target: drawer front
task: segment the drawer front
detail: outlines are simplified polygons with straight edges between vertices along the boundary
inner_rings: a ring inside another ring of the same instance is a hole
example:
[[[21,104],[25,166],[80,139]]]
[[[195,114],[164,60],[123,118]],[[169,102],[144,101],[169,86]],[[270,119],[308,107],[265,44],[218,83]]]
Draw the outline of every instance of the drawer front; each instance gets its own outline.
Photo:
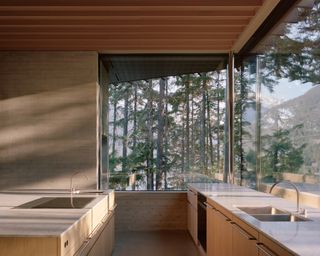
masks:
[[[188,191],[188,200],[191,205],[196,209],[197,209],[197,193],[189,188]]]
[[[259,234],[259,242],[257,246],[257,247],[259,250],[259,255],[263,255],[280,256],[291,256],[295,255],[288,251],[280,245],[270,239],[264,235],[263,234]]]
[[[65,256],[70,256],[75,254],[76,252],[81,246],[85,240],[87,240],[91,232],[92,232],[91,227],[92,215],[90,210],[86,215],[85,215],[78,221],[69,229],[61,235],[60,239],[60,254],[58,255]]]

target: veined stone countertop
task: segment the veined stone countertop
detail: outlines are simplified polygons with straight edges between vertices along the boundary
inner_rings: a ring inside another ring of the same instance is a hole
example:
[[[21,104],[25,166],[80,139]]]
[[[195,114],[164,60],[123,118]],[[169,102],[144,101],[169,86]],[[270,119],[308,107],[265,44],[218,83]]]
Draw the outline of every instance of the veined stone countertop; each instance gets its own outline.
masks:
[[[108,213],[108,192],[105,194],[76,194],[72,197],[92,197],[96,198],[83,208],[79,209],[56,209],[52,208],[48,209],[37,209],[15,208],[18,206],[43,197],[70,197],[70,193],[53,192],[49,193],[42,193],[38,191],[26,193],[20,192],[8,192],[0,193],[0,237],[35,237],[44,236],[48,237],[61,235],[68,230],[74,225],[84,218],[90,232],[94,230],[96,225],[100,222],[99,218],[103,218],[104,215]],[[95,212],[95,207],[99,205],[99,209]]]
[[[267,206],[271,206],[276,208],[294,213],[296,209],[296,203],[264,193],[240,186],[222,183],[190,183],[189,187],[206,196],[208,203],[213,202],[219,205],[251,226],[271,239],[290,251],[298,255],[309,256],[320,256],[320,210],[303,205],[299,206],[307,210],[307,218],[312,220],[310,221],[294,222],[262,222],[237,208],[245,206],[252,207]]]

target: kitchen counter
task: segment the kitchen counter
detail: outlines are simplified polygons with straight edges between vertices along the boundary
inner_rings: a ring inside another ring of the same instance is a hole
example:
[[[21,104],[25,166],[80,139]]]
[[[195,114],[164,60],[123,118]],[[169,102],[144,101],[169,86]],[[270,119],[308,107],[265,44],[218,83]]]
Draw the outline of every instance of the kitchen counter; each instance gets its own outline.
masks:
[[[44,197],[69,197],[70,194],[55,193],[47,194],[30,194],[26,195],[22,194],[18,194],[0,193],[0,236],[55,236],[60,235],[67,230],[78,221],[83,218],[88,218],[92,219],[92,208],[104,199],[106,204],[108,195],[98,195],[88,194],[74,195],[74,197],[94,197],[96,198],[83,208],[79,209],[35,209],[15,208],[20,205]],[[95,228],[90,220],[89,227],[90,232]],[[104,208],[108,209],[107,204]]]
[[[54,191],[41,193],[40,191],[16,192],[6,192],[0,193],[0,245],[8,243],[9,239],[36,239],[54,239],[54,243],[58,243],[58,248],[59,255],[72,255],[80,248],[81,244],[89,239],[92,233],[96,232],[99,228],[101,224],[112,211],[114,202],[109,199],[113,197],[111,190],[104,193],[89,193],[73,194],[73,198],[82,197],[92,197],[94,199],[82,208],[19,208],[19,206],[44,197],[57,198],[59,197],[70,198],[70,193],[59,191]],[[12,240],[13,245],[16,243]]]
[[[312,256],[316,256],[320,255],[320,209],[311,208],[301,205],[302,208],[307,209],[307,218],[313,221],[293,222],[262,222],[237,208],[238,207],[247,206],[251,207],[270,206],[294,213],[296,209],[296,204],[292,202],[273,196],[273,195],[260,192],[247,188],[229,184],[221,183],[190,183],[189,187],[206,196],[208,203],[213,202],[230,212],[252,227],[287,249],[287,250],[299,255]]]

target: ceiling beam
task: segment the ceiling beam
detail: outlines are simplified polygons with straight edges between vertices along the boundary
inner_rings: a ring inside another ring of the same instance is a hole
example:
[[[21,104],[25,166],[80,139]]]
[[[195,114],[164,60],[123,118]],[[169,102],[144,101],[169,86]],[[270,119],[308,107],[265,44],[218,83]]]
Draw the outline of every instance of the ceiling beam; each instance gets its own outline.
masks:
[[[85,10],[81,11],[69,10],[63,10],[55,11],[57,10],[49,11],[44,8],[43,10],[3,10],[0,7],[0,16],[18,17],[21,16],[50,16],[48,17],[55,16],[65,16],[69,17],[76,16],[80,16],[87,17],[85,16],[104,17],[113,17],[122,16],[131,17],[129,16],[138,17],[153,16],[164,17],[179,17],[183,16],[192,17],[226,17],[230,18],[237,17],[246,17],[246,18],[254,16],[256,10],[190,10],[166,10],[162,11],[158,10],[134,10],[136,9],[128,10],[95,10],[91,11]]]
[[[250,22],[233,46],[232,49],[233,52],[238,53],[246,43],[248,41],[261,25],[263,22],[270,14],[280,1],[281,0],[266,0],[257,13],[251,20]]]
[[[246,17],[234,17],[230,18],[220,17],[190,17],[186,16],[178,17],[167,16],[169,17],[147,16],[142,17],[112,16],[113,17],[108,16],[104,17],[100,16],[97,17],[93,16],[78,16],[74,17],[62,16],[0,16],[0,25],[37,25],[41,24],[42,26],[47,25],[92,25],[96,26],[107,25],[111,25],[115,26],[122,25],[132,26],[136,25],[145,25],[149,26],[162,25],[172,26],[179,25],[201,25],[205,26],[209,25],[224,26],[244,26],[248,24],[250,19]]]
[[[145,42],[144,40],[136,41],[121,41],[93,40],[27,40],[10,40],[0,39],[0,49],[5,51],[14,49],[17,50],[29,51],[38,50],[72,51],[98,51],[101,53],[161,53],[202,53],[226,53],[232,44],[226,44],[220,43],[210,40],[203,40],[199,41],[193,40],[165,40],[161,41],[157,40],[152,42]]]
[[[94,12],[98,14],[100,13],[109,12],[117,13],[122,12],[132,13],[136,12],[138,13],[149,12],[153,12],[157,11],[159,14],[164,13],[173,13],[188,12],[192,11],[196,13],[199,12],[216,12],[218,11],[222,13],[227,12],[233,12],[246,13],[255,11],[261,6],[202,6],[204,5],[196,6],[148,6],[150,5],[142,6],[45,6],[41,5],[37,6],[2,6],[0,1],[0,11],[9,13],[14,12],[24,12],[24,16],[26,12],[31,13],[47,13],[51,14],[56,12],[61,13],[65,13],[64,12],[72,14],[73,13],[90,13]]]
[[[0,37],[13,40],[34,39],[85,39],[90,38],[91,40],[95,39],[100,40],[100,39],[109,40],[142,40],[146,40],[153,39],[151,40],[174,39],[190,39],[195,38],[198,40],[212,40],[228,42],[234,42],[237,38],[237,34],[224,34],[202,33],[188,33],[184,32],[176,33],[147,33],[149,34],[141,33],[125,33],[127,34],[119,33],[49,33],[19,33],[15,32],[3,33],[0,32]]]
[[[21,5],[32,6],[203,6],[201,5],[210,6],[259,6],[263,4],[263,0],[226,0],[220,1],[222,0],[151,0],[153,1],[147,0],[27,0],[1,0],[0,5],[5,6],[17,6]]]
[[[213,34],[217,33],[226,34],[230,34],[239,33],[243,30],[245,26],[220,26],[210,25],[200,26],[192,25],[188,26],[180,25],[169,26],[161,25],[149,26],[145,25],[117,26],[111,25],[113,24],[99,26],[81,25],[60,25],[44,26],[39,24],[37,25],[0,25],[0,33],[20,32],[31,33],[44,33],[42,32],[51,33],[73,33],[111,33],[109,34],[118,33],[124,33],[122,34],[131,33],[179,33],[183,32],[196,33],[205,33],[210,32]]]

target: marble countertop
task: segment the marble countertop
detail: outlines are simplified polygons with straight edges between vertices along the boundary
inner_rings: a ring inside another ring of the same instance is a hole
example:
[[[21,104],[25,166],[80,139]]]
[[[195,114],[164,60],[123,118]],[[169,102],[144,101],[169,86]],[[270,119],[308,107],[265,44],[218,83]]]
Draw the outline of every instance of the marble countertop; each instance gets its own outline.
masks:
[[[6,192],[4,193],[0,193],[0,237],[4,237],[39,236],[59,236],[65,232],[83,218],[90,220],[90,224],[92,230],[94,229],[93,224],[93,215],[94,217],[93,209],[96,205],[100,204],[103,200],[107,202],[108,194],[77,194],[72,197],[96,197],[92,201],[83,208],[79,209],[37,209],[15,208],[18,206],[43,197],[69,197],[71,193],[63,193],[59,192],[55,194],[54,192],[48,193],[37,193],[33,194],[31,193]],[[104,207],[108,210],[108,204]]]
[[[190,183],[189,187],[206,196],[209,204],[212,201],[230,212],[257,230],[296,254],[308,256],[316,256],[320,255],[320,210],[303,205],[299,206],[307,210],[307,217],[312,221],[296,222],[262,222],[237,208],[245,206],[249,207],[270,206],[294,213],[296,209],[296,204],[281,198],[276,197],[272,195],[260,192],[247,188],[229,184],[221,183]]]

